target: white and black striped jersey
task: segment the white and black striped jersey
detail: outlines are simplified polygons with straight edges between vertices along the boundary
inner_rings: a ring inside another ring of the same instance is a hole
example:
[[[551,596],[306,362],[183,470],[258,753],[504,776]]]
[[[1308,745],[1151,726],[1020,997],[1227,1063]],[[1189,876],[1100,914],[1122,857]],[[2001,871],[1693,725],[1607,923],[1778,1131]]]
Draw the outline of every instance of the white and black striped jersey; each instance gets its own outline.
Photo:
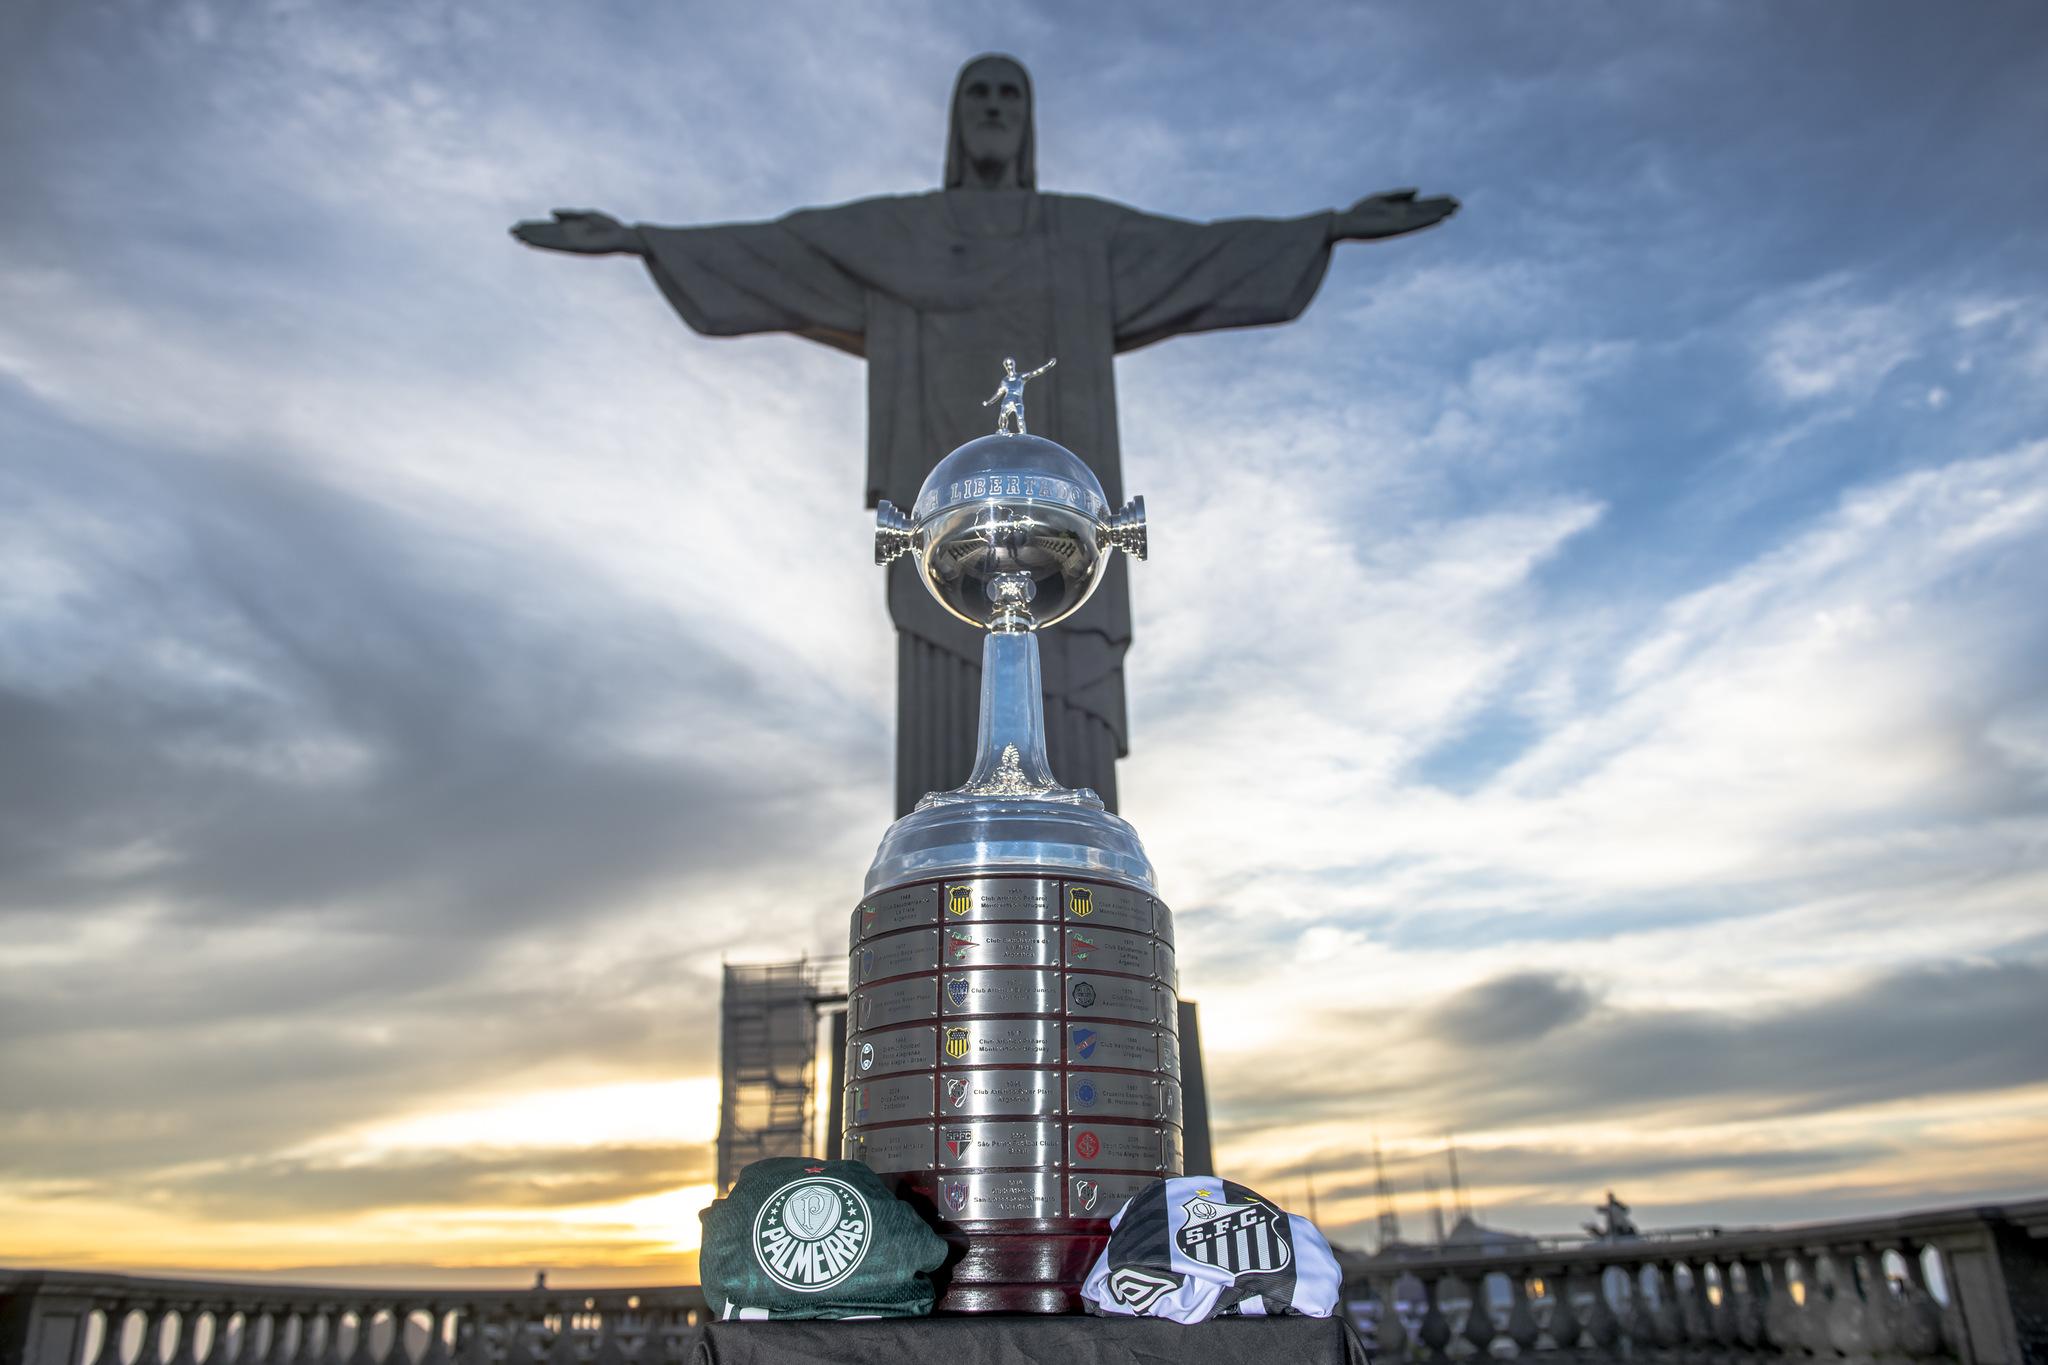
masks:
[[[1111,1239],[1085,1281],[1082,1293],[1088,1311],[1108,1315],[1151,1316],[1192,1323],[1221,1315],[1333,1315],[1339,1298],[1341,1272],[1326,1240],[1309,1220],[1288,1213],[1247,1188],[1212,1176],[1183,1176],[1155,1183],[1131,1198],[1112,1221]]]

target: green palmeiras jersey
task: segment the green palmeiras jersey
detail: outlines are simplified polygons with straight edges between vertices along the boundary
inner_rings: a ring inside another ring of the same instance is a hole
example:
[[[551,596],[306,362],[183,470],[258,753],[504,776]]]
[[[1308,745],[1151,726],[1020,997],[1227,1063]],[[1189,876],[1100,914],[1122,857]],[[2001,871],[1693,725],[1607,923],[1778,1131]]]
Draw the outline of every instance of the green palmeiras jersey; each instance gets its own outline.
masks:
[[[766,1319],[913,1316],[930,1314],[935,1294],[930,1275],[946,1258],[947,1245],[908,1204],[894,1197],[870,1168],[859,1162],[789,1157],[763,1159],[744,1168],[730,1193],[704,1210],[700,1276],[709,1307],[720,1318]]]
[[[1113,1219],[1111,1238],[1089,1273],[1082,1290],[1085,1308],[1096,1314],[1158,1317],[1188,1323],[1219,1316],[1333,1315],[1339,1298],[1341,1271],[1326,1240],[1309,1220],[1288,1213],[1244,1186],[1202,1174],[1155,1182],[1131,1198]]]

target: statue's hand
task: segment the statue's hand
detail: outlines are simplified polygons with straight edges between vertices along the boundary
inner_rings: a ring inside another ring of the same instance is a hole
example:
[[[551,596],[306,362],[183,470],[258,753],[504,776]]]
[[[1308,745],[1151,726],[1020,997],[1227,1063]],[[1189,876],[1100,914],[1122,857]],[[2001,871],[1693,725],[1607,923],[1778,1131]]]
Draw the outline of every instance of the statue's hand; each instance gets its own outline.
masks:
[[[1370,239],[1396,236],[1431,226],[1449,217],[1459,209],[1459,201],[1450,195],[1419,199],[1415,189],[1409,188],[1367,196],[1337,215],[1333,236],[1338,239]]]
[[[601,211],[556,209],[551,220],[527,220],[514,225],[509,231],[519,240],[537,248],[586,254],[640,253],[642,249],[638,233]]]

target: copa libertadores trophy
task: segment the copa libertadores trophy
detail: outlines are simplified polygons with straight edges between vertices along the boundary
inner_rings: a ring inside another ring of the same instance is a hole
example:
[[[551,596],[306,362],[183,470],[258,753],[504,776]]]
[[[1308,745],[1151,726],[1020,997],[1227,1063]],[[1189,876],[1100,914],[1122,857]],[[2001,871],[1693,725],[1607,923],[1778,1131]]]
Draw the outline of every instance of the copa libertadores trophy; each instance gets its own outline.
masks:
[[[1107,1234],[1107,1219],[1146,1182],[1182,1171],[1176,976],[1170,917],[1137,834],[1090,790],[1063,788],[1048,767],[1036,631],[1076,612],[1101,580],[1113,550],[1146,556],[1143,499],[1112,511],[1093,472],[1070,450],[1024,430],[1024,376],[1007,361],[998,431],[957,448],[929,474],[909,515],[885,501],[878,510],[877,563],[910,554],[926,587],[949,612],[985,629],[976,760],[965,786],[927,795],[884,834],[852,924],[845,1148],[922,1206],[957,1249],[941,1310],[1062,1312],[1078,1305],[1078,1287]]]

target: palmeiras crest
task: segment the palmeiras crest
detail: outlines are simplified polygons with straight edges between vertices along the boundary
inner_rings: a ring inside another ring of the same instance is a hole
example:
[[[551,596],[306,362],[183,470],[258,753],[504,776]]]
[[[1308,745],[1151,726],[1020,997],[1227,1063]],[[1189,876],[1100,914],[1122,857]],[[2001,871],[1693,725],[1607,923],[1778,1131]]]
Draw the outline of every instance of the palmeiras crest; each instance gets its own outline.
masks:
[[[762,1205],[753,1225],[753,1250],[760,1268],[777,1283],[800,1294],[820,1291],[835,1285],[852,1273],[864,1257],[869,1244],[872,1216],[863,1195],[844,1182],[829,1177],[804,1180],[776,1192]]]

